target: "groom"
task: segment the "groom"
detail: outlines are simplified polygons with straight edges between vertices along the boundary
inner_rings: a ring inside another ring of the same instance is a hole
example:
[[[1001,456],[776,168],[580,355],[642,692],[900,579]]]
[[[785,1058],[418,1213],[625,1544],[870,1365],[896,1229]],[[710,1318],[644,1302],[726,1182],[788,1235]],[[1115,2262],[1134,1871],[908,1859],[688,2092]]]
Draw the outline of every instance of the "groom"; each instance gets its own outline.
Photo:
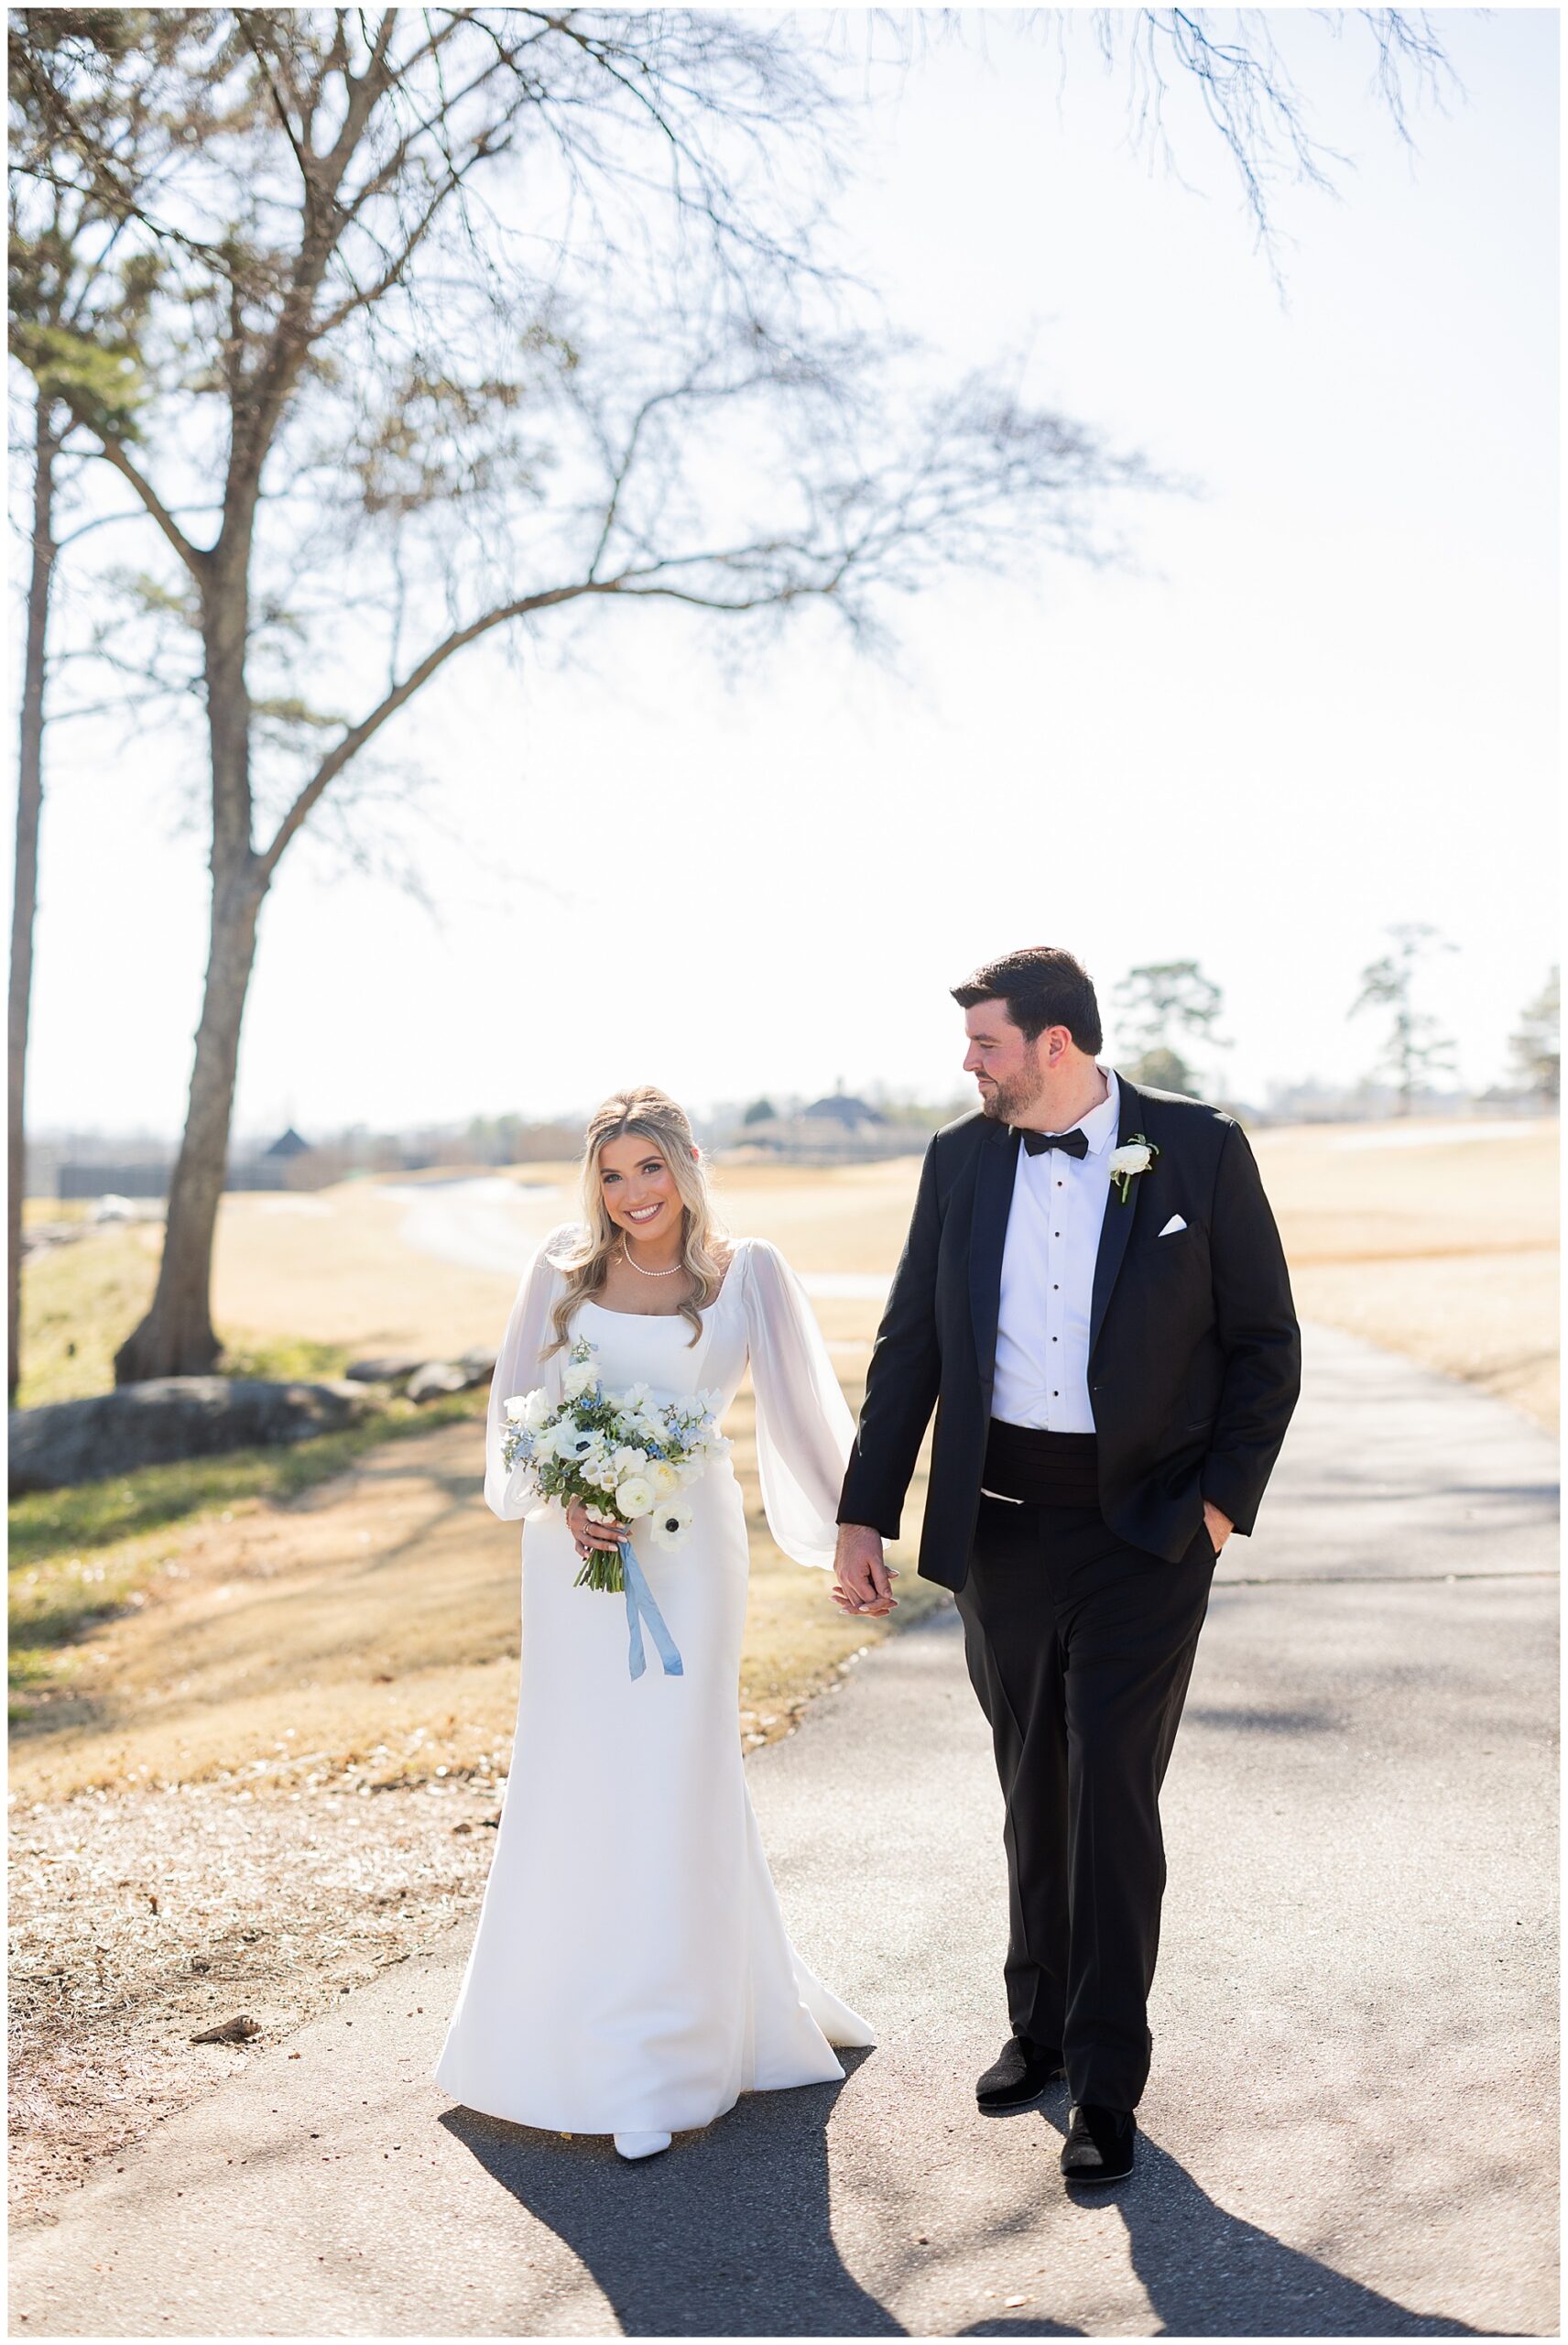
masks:
[[[1025,2108],[1065,2073],[1073,2104],[1061,2163],[1071,2180],[1110,2182],[1127,2175],[1152,2046],[1146,2018],[1166,1871],[1158,1806],[1219,1551],[1233,1530],[1249,1533],[1300,1390],[1300,1338],[1281,1245],[1247,1138],[1229,1116],[1194,1101],[1139,1087],[1097,1063],[1103,1037],[1093,983],[1068,952],[1035,946],[984,965],[953,993],[964,1010],[980,1110],[938,1131],[927,1152],[911,1224],[873,1354],[857,1437],[842,1492],[834,1600],[848,1613],[885,1615],[894,1604],[881,1543],[898,1535],[900,1509],[933,1405],[938,1410],[919,1570],[956,1591],[970,1675],[990,1725],[1005,1804],[1011,1929],[1005,1973],[1013,2034],[976,2089],[985,2113]]]

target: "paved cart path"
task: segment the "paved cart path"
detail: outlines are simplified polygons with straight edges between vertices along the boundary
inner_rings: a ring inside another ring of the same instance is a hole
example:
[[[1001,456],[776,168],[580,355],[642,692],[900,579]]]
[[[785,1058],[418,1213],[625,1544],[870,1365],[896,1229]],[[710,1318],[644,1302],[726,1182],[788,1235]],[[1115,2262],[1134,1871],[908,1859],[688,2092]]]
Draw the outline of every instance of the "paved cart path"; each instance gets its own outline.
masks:
[[[1065,2194],[1055,2166],[1065,2100],[1003,2122],[976,2116],[972,2080],[1002,2037],[999,1801],[951,1611],[882,1647],[793,1739],[757,1755],[749,1773],[785,1905],[805,1956],[882,2031],[841,2086],[757,2097],[650,2166],[625,2168],[602,2140],[546,2137],[454,2110],[429,2080],[472,1925],[364,1989],[177,2118],[15,2243],[13,2334],[156,2335],[1550,2334],[1555,2331],[1554,1445],[1507,1408],[1337,1334],[1312,1333],[1306,1398],[1258,1537],[1225,1554],[1165,1796],[1171,1877],[1138,2174],[1111,2195]]]

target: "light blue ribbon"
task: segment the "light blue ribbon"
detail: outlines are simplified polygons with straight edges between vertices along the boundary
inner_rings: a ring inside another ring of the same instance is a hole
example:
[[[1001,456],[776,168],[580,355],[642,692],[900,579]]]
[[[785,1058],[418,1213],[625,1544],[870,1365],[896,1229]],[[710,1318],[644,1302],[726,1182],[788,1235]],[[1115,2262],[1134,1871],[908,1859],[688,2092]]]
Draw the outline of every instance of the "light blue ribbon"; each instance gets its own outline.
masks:
[[[629,1539],[620,1541],[629,1643],[629,1675],[636,1682],[647,1669],[641,1624],[645,1619],[666,1675],[683,1675],[683,1663],[649,1587]]]

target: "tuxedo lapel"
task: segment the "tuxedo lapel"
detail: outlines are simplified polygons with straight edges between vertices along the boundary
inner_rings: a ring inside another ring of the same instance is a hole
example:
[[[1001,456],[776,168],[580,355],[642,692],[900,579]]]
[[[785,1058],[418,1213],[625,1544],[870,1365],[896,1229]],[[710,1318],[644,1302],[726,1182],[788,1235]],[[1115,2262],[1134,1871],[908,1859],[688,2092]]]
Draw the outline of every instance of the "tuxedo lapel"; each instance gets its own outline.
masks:
[[[980,1380],[988,1402],[993,1381],[999,1313],[1000,1279],[1019,1146],[1018,1131],[1001,1125],[985,1127],[976,1171],[970,1246],[971,1302]]]
[[[1092,1289],[1089,1355],[1092,1361],[1112,1292],[1119,1273],[1144,1184],[1141,1177],[1131,1182],[1129,1201],[1124,1205],[1115,1184],[1107,1196]],[[1134,1085],[1118,1074],[1119,1099],[1116,1146],[1122,1146],[1139,1127],[1141,1110],[1140,1096]]]

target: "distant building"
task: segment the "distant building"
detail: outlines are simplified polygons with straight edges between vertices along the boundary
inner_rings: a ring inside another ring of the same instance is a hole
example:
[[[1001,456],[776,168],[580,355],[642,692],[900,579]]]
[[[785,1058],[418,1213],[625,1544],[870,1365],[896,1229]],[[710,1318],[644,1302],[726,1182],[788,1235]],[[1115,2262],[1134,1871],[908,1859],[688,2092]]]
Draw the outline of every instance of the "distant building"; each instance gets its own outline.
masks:
[[[777,1159],[819,1164],[886,1159],[922,1153],[930,1139],[931,1127],[891,1118],[864,1100],[839,1092],[812,1103],[796,1114],[753,1118],[748,1113],[728,1144],[716,1151],[721,1161],[740,1162]]]
[[[802,1110],[802,1120],[829,1120],[851,1131],[885,1123],[887,1119],[878,1110],[859,1098],[839,1093],[820,1099]]]

